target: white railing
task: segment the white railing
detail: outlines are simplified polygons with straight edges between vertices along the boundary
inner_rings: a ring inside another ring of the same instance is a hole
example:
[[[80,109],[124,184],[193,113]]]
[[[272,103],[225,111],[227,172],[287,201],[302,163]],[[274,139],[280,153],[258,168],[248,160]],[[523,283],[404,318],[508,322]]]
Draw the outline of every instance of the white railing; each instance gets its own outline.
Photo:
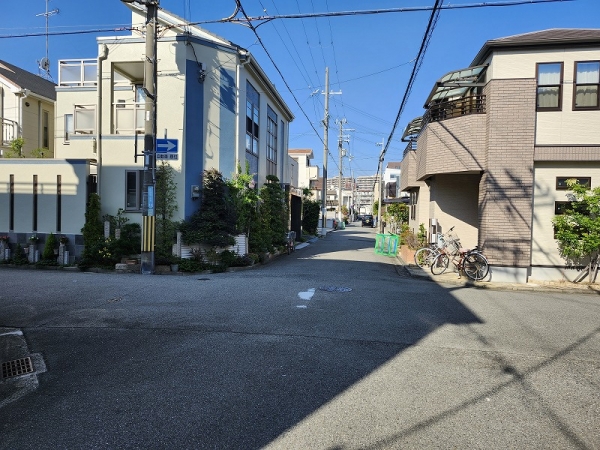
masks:
[[[59,86],[84,87],[84,86],[93,87],[97,85],[97,59],[74,59],[72,60],[59,60]]]
[[[9,145],[11,141],[18,137],[18,123],[9,119],[4,118],[0,118],[1,127],[2,133],[2,145]]]
[[[115,134],[128,134],[130,135],[143,132],[145,125],[144,119],[145,113],[145,102],[133,102],[127,103],[121,102],[113,103],[114,131]]]

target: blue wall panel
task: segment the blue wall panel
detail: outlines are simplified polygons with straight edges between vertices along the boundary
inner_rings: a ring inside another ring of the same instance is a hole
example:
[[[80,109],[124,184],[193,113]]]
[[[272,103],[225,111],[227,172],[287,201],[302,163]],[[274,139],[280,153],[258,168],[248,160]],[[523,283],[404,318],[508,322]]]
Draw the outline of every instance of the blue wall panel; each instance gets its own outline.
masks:
[[[220,71],[220,131],[219,154],[219,170],[225,178],[231,178],[236,169],[235,153],[236,141],[236,119],[235,115],[236,107],[236,95],[235,72],[221,68]]]
[[[181,151],[184,162],[184,171],[185,207],[184,214],[187,219],[200,208],[200,200],[191,200],[191,185],[201,185],[204,168],[204,133],[205,127],[203,114],[204,102],[204,84],[200,82],[195,74],[198,70],[198,66],[195,61],[187,60],[186,65],[186,75],[184,109],[183,143]]]

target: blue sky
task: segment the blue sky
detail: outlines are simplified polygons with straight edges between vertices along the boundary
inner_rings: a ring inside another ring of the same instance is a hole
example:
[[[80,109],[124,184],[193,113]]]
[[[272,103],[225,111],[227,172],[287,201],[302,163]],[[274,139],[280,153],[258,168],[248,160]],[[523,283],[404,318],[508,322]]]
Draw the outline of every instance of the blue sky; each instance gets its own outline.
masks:
[[[330,81],[330,114],[328,173],[330,177],[338,174],[338,121],[345,119],[344,146],[351,158],[344,158],[343,169],[345,177],[352,173],[356,176],[375,174],[382,143],[389,139],[430,15],[431,11],[409,11],[395,13],[299,19],[278,19],[258,26],[257,31],[270,55],[283,75],[282,79],[250,29],[238,24],[201,24],[207,29],[251,51],[279,91],[296,117],[290,128],[290,148],[312,148],[315,156],[313,163],[322,167],[325,66],[329,67]],[[487,40],[551,28],[599,28],[600,0],[574,0],[560,2],[442,10],[409,97],[385,157],[385,162],[400,161],[405,144],[399,140],[407,123],[424,112],[423,105],[436,80],[449,71],[467,67]],[[0,59],[38,74],[38,61],[46,55],[46,36],[21,38],[5,37],[35,32],[44,33],[46,28],[46,0],[23,0],[16,2],[1,0],[4,4],[0,29]],[[48,18],[50,33],[113,28],[130,25],[130,10],[118,0],[48,0],[48,11],[58,9],[59,13]],[[240,0],[248,16],[341,12],[399,8],[432,7],[435,0]],[[102,35],[126,35],[125,31],[116,32],[50,36],[48,53],[51,64],[51,74],[56,82],[58,59],[94,58],[98,55],[95,37]],[[160,0],[160,6],[192,22],[214,21],[231,15],[235,8],[234,0]],[[445,5],[489,5],[506,0],[444,0]]]

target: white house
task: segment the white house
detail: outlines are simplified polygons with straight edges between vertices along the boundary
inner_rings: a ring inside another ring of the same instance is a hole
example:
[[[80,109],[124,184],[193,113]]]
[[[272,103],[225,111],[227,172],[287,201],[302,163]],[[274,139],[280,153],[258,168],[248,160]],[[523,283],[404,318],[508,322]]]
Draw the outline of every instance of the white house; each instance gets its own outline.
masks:
[[[250,52],[225,39],[193,25],[163,9],[158,9],[156,106],[157,163],[166,162],[176,170],[178,219],[187,218],[200,208],[195,188],[201,185],[204,170],[214,168],[230,179],[240,165],[243,170],[248,165],[259,187],[265,182],[267,175],[276,175],[282,183],[289,184],[288,149],[289,124],[294,119],[291,111]],[[59,61],[56,95],[55,159],[64,163],[48,167],[47,177],[57,177],[62,169],[71,170],[69,161],[83,161],[90,175],[89,180],[82,177],[73,180],[79,193],[97,190],[101,197],[102,213],[115,215],[121,207],[130,222],[142,223],[142,186],[146,91],[144,85],[145,37],[136,31],[129,35],[97,38],[98,56]],[[56,233],[55,220],[39,222],[36,230],[32,228],[30,206],[25,202],[16,202],[10,220],[6,212],[10,201],[8,174],[26,170],[14,160],[0,167],[0,233],[7,232],[20,239],[17,233]],[[143,30],[146,17],[146,7],[135,3],[127,3],[132,12],[132,29]],[[80,240],[81,206],[75,219],[79,228],[68,230]],[[30,179],[18,184],[26,197],[31,194]],[[39,216],[40,209],[32,211]]]

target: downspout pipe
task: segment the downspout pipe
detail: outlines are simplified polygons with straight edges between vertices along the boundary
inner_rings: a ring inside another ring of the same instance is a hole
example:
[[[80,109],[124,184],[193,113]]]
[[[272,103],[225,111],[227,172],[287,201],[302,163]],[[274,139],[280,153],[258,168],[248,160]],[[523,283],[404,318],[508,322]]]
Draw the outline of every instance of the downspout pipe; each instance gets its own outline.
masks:
[[[102,138],[103,92],[102,76],[103,68],[103,62],[108,58],[108,48],[106,44],[102,44],[100,47],[97,66],[97,97],[96,120],[96,141],[97,163],[97,192],[101,197],[101,181],[102,159]]]

